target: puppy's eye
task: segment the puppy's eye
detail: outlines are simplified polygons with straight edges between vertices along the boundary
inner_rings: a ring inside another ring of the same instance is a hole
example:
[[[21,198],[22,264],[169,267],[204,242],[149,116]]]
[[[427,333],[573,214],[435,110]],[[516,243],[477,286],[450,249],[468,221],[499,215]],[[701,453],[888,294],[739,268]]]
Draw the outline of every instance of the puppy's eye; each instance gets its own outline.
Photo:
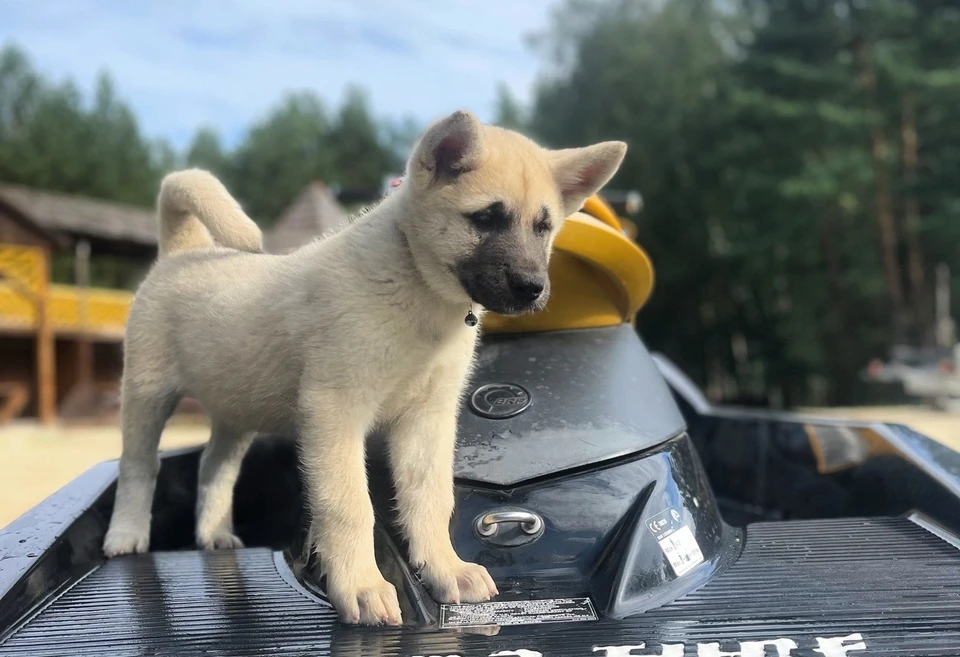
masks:
[[[476,228],[486,231],[499,230],[508,228],[512,218],[503,203],[498,201],[480,210],[463,214]]]
[[[534,232],[539,236],[549,233],[552,228],[549,212],[546,208],[542,208],[541,212],[533,224]]]

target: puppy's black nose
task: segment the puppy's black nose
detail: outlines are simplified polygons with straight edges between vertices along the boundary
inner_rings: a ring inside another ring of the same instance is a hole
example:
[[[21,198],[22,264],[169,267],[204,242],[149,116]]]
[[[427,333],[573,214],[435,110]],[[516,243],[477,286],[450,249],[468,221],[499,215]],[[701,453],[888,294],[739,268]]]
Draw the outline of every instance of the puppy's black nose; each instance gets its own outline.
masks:
[[[511,293],[518,302],[525,303],[529,303],[538,299],[544,290],[544,281],[540,276],[520,273],[509,274],[508,281]]]

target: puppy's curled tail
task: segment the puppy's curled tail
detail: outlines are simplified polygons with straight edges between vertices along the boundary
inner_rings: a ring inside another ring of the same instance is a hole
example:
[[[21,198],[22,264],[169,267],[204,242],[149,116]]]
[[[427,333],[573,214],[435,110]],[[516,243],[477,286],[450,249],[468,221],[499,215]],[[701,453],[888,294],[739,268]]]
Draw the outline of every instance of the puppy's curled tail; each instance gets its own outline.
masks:
[[[161,257],[187,250],[212,247],[218,245],[242,251],[262,253],[262,235],[260,229],[243,211],[221,182],[209,172],[198,169],[189,169],[168,174],[162,182],[157,204],[159,227],[159,250]]]

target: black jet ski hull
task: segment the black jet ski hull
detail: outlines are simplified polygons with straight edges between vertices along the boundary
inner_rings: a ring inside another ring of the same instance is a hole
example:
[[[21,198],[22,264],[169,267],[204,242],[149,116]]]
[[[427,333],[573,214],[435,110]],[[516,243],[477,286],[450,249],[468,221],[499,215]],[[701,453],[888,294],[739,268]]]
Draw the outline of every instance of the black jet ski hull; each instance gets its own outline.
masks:
[[[407,625],[402,628],[354,628],[341,626],[324,598],[316,564],[302,549],[305,521],[295,447],[278,438],[258,440],[245,461],[235,494],[235,527],[249,548],[208,554],[192,549],[199,448],[164,454],[153,512],[150,554],[104,561],[100,551],[113,503],[117,463],[98,465],[0,532],[0,655],[320,655],[576,657],[580,655],[742,657],[872,655],[960,655],[960,455],[904,427],[815,420],[782,414],[713,407],[666,360],[655,363],[628,326],[534,336],[500,336],[483,343],[473,390],[464,403],[456,468],[457,512],[450,529],[459,554],[487,566],[503,592],[493,606],[449,607],[433,602],[404,557],[405,547],[392,519],[392,490],[375,457],[371,464],[378,564],[399,590]],[[506,522],[492,537],[479,533],[477,519],[497,511],[518,511],[539,517],[536,531]]]
[[[737,563],[700,589],[662,607],[628,619],[502,626],[490,637],[477,630],[359,629],[340,626],[330,608],[297,585],[280,553],[262,547],[213,553],[173,552],[118,559],[97,567],[55,598],[0,644],[0,654],[36,657],[68,655],[210,655],[246,657],[257,655],[316,655],[406,657],[431,655],[549,657],[653,655],[789,655],[800,657],[855,655],[956,655],[960,640],[960,557],[955,546],[923,527],[923,519],[850,519],[755,524],[747,530],[746,548]]]

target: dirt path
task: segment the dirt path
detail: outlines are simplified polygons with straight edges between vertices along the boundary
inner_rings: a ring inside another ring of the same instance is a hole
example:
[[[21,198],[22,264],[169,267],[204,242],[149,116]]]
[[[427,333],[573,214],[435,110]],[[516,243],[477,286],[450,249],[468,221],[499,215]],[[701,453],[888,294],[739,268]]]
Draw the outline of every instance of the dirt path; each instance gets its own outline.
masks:
[[[0,428],[0,528],[8,523],[96,463],[118,457],[121,449],[120,430],[114,426],[70,427],[43,429],[32,423],[19,423]],[[960,415],[935,412],[927,409],[908,407],[884,407],[880,408],[849,408],[805,409],[805,413],[813,415],[893,422],[908,425],[960,451]],[[164,432],[161,447],[167,449],[204,443],[208,437],[208,427],[194,420],[176,422]]]

